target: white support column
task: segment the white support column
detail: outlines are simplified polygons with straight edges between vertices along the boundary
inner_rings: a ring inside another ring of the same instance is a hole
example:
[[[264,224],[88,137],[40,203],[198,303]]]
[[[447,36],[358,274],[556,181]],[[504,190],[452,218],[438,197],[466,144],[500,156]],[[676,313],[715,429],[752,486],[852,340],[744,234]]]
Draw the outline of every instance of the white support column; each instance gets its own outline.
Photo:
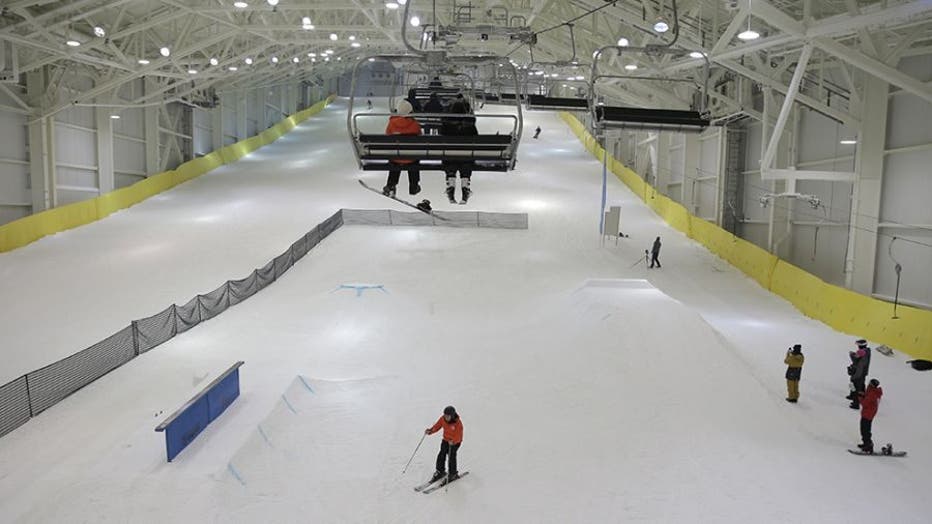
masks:
[[[795,69],[772,134],[770,138],[769,143],[761,159],[761,172],[763,177],[766,170],[774,167],[773,163],[785,124],[789,116],[799,89],[800,83],[812,53],[812,45],[807,43],[803,48]]]
[[[237,142],[248,138],[247,131],[247,106],[247,92],[243,91],[237,91],[235,95],[236,97],[236,128]]]
[[[280,111],[283,113],[287,113],[287,85],[279,85],[278,91],[279,97],[279,102],[278,106]],[[284,114],[283,116],[277,120],[280,120],[285,116]]]
[[[684,144],[684,163],[682,203],[693,215],[698,215],[699,205],[697,191],[701,182],[696,180],[699,175],[700,161],[700,147],[699,134],[695,133],[686,133]]]
[[[160,172],[160,156],[161,150],[160,146],[159,117],[159,106],[152,106],[144,107],[144,133],[146,149],[146,172],[147,176],[151,176]],[[158,91],[157,83],[152,78],[145,78],[145,89],[146,93]]]
[[[223,117],[224,111],[224,107],[223,98],[221,98],[221,102],[215,107],[210,110],[211,128],[211,134],[212,150],[216,151],[224,146],[224,121]]]
[[[889,83],[873,76],[865,78],[862,125],[855,157],[855,171],[858,177],[854,184],[848,240],[848,254],[845,267],[846,273],[846,287],[863,294],[869,295],[873,292],[877,242],[878,219],[880,215],[888,103]]]
[[[49,135],[48,128],[54,125],[53,117],[33,120],[28,125],[32,214],[54,207],[54,187],[55,173],[54,150],[48,140]],[[47,86],[46,69],[42,68],[38,70],[27,73],[27,98],[35,113],[40,114],[44,112],[44,97]]]
[[[97,107],[95,111],[97,147],[98,179],[98,191],[100,195],[108,193],[115,189],[114,161],[113,128],[113,121],[110,117],[110,111],[104,108]]]
[[[717,181],[716,190],[715,210],[716,214],[716,224],[720,226],[724,226],[725,200],[725,193],[726,189],[725,184],[727,166],[728,142],[728,126],[723,126],[718,128],[718,141],[716,165],[716,177]],[[738,176],[744,176],[739,173]]]
[[[267,100],[267,88],[263,87],[259,87],[256,91],[256,102],[254,114],[257,122],[257,129],[259,133],[267,129],[270,125],[267,118],[267,112],[266,108]]]

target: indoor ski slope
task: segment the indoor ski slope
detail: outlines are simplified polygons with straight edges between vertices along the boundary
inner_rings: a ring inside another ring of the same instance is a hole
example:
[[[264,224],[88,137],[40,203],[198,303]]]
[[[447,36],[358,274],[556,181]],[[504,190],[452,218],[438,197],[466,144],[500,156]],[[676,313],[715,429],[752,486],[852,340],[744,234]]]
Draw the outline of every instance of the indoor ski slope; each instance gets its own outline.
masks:
[[[0,440],[0,522],[926,522],[925,495],[932,480],[932,459],[924,448],[932,435],[932,377],[908,369],[903,355],[873,357],[872,371],[886,391],[874,426],[875,442],[909,450],[908,458],[855,457],[844,451],[858,441],[858,414],[847,407],[847,354],[855,339],[810,320],[662,222],[611,177],[608,203],[623,206],[623,230],[632,236],[600,249],[598,230],[601,171],[555,114],[529,113],[525,129],[544,128],[540,141],[525,136],[516,173],[474,175],[471,209],[529,213],[529,231],[345,226],[329,237],[275,284],[234,308],[124,365]],[[84,348],[136,319],[251,272],[339,208],[385,208],[396,204],[360,188],[345,128],[345,103],[338,102],[279,141],[242,160],[96,223],[60,234],[0,256],[0,293],[17,298],[17,307],[0,315],[0,383]],[[153,427],[235,360],[244,360],[241,397],[171,464],[165,463],[162,437]],[[449,403],[456,406],[466,427],[459,467],[472,473],[447,489],[423,496],[410,489],[430,475],[440,436],[428,437],[405,476],[400,473],[423,432]],[[792,343],[802,343],[806,357],[799,405],[786,404],[783,355]],[[463,209],[444,202],[442,174],[426,173],[423,193],[440,209]],[[662,271],[634,264],[657,235],[663,237]],[[350,282],[384,285],[384,291],[335,290]],[[369,172],[362,177],[380,187],[384,175]]]

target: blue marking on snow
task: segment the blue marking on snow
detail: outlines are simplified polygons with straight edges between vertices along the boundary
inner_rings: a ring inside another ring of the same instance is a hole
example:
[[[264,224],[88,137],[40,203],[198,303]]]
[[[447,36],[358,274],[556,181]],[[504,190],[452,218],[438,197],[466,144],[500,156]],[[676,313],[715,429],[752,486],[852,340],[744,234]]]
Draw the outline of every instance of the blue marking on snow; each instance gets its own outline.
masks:
[[[355,290],[357,298],[362,296],[365,291],[371,289],[381,290],[384,294],[388,292],[384,289],[384,285],[364,284],[342,284],[332,291],[333,292],[343,289],[350,289]]]
[[[299,378],[301,382],[309,392],[314,393],[314,391],[303,376],[299,375],[298,378]]]
[[[297,412],[293,406],[291,404],[285,395],[283,393],[282,398],[285,403],[285,404],[292,413],[297,414]]]
[[[268,445],[272,448],[272,443],[271,443],[269,438],[265,432],[261,425],[257,425],[258,430],[260,434]]]
[[[246,486],[245,482],[231,462],[229,462],[228,465],[228,469],[231,473],[241,484],[241,485]]]

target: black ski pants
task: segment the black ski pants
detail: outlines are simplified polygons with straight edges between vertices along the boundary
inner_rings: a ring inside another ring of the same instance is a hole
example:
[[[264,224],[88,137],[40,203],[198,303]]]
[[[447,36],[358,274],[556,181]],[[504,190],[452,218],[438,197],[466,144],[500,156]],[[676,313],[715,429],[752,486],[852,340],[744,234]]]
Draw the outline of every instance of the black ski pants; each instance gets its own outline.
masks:
[[[860,421],[860,431],[862,440],[862,444],[865,451],[873,451],[872,432],[872,420],[867,419],[862,417]]]
[[[452,444],[444,440],[441,443],[440,451],[437,457],[436,466],[436,471],[442,472],[446,471],[445,463],[449,454],[449,475],[455,475],[458,473],[457,464],[457,453],[462,443]]]
[[[394,188],[398,185],[402,169],[406,169],[408,173],[409,193],[414,195],[419,191],[415,191],[415,189],[419,189],[420,173],[418,163],[404,165],[396,164],[390,164],[386,186]]]
[[[865,377],[856,378],[852,377],[851,381],[854,387],[854,391],[851,398],[852,402],[852,407],[860,407],[860,395],[865,392]]]
[[[651,259],[650,268],[654,268],[655,264],[659,269],[661,266],[659,260],[659,252],[652,252],[651,255]]]

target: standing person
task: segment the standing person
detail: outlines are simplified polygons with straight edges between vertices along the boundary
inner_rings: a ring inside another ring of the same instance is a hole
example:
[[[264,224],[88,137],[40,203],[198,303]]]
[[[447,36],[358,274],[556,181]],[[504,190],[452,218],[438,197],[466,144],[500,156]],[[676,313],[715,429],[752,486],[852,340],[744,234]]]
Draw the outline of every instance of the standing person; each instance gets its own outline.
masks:
[[[462,204],[466,204],[472,193],[471,187],[472,161],[446,161],[443,166],[446,174],[446,193],[450,203],[456,203],[455,197],[456,179],[457,170],[459,170],[462,195]],[[470,117],[461,118],[445,118],[440,133],[444,136],[475,136],[479,134],[475,124],[475,119]],[[450,108],[449,114],[468,115],[468,108],[461,101],[455,101]]]
[[[459,477],[457,466],[457,452],[461,445],[463,437],[463,424],[453,405],[444,408],[443,414],[432,427],[426,429],[424,434],[431,435],[443,428],[443,438],[436,462],[436,470],[431,481],[435,481],[445,476],[445,463],[449,455],[449,480],[453,480]]]
[[[541,130],[540,126],[537,126],[533,138],[537,140],[541,132]]]
[[[371,100],[367,100],[367,106],[368,110],[371,110],[372,108],[372,104]]]
[[[854,389],[850,398],[852,402],[849,407],[852,409],[859,409],[860,406],[859,401],[860,397],[865,391],[865,381],[869,371],[871,355],[871,349],[869,348],[866,339],[856,340],[857,350],[849,353],[852,363],[849,367],[851,379]]]
[[[862,442],[858,447],[867,453],[873,453],[872,430],[872,422],[878,410],[879,402],[883,394],[879,381],[876,379],[871,379],[865,391],[859,395],[861,403],[861,410],[860,431]]]
[[[801,371],[804,361],[804,357],[801,350],[803,346],[796,344],[788,350],[783,362],[788,366],[785,376],[787,382],[788,394],[786,400],[791,403],[797,403],[799,396],[799,382],[801,378]]]
[[[651,251],[651,255],[650,268],[654,268],[655,264],[657,268],[661,268],[659,260],[659,256],[661,245],[660,237],[658,236],[655,240],[652,246]]]
[[[394,198],[396,193],[396,187],[399,181],[402,166],[407,166],[409,189],[409,194],[414,195],[420,192],[420,174],[417,163],[413,160],[391,160],[389,168],[387,182],[382,192],[387,196]],[[397,108],[397,114],[390,117],[386,130],[386,135],[421,135],[421,125],[414,119],[409,116],[412,111],[412,105],[407,101],[400,101]]]

